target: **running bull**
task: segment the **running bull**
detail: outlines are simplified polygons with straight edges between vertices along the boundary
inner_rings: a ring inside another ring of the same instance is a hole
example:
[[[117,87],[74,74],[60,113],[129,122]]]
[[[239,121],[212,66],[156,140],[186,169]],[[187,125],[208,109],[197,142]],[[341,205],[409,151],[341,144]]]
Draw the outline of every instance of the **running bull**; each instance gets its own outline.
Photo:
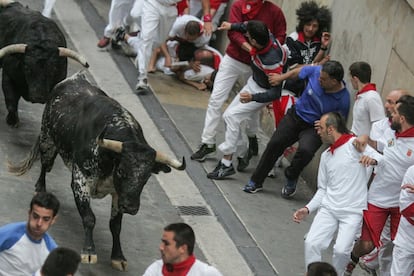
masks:
[[[72,171],[72,180],[71,185],[78,210],[82,219],[85,236],[84,246],[81,253],[83,262],[96,263],[97,259],[93,237],[93,231],[95,224],[95,216],[91,210],[90,203],[91,198],[102,198],[110,193],[112,197],[112,206],[110,224],[110,228],[113,238],[113,244],[111,256],[113,268],[123,271],[127,269],[127,261],[122,252],[120,241],[120,235],[123,213],[135,215],[140,207],[140,195],[151,173],[170,172],[172,167],[178,170],[185,170],[185,158],[181,162],[170,158],[149,146],[145,139],[140,125],[129,112],[113,99],[107,96],[103,91],[89,83],[83,73],[79,73],[56,85],[52,93],[52,97],[46,104],[43,115],[40,134],[28,157],[19,164],[9,164],[9,170],[16,174],[24,174],[29,169],[39,153],[41,158],[41,172],[35,187],[37,192],[46,190],[45,175],[51,171],[55,158],[59,152],[65,164]]]
[[[0,68],[3,68],[2,77],[2,87],[8,112],[6,120],[7,124],[11,126],[17,127],[19,122],[18,111],[18,103],[21,96],[27,101],[34,103],[45,103],[49,96],[50,92],[57,83],[65,79],[67,74],[67,57],[73,58],[82,64],[83,66],[88,67],[86,60],[81,56],[75,52],[66,48],[66,41],[64,35],[57,25],[54,21],[43,16],[38,12],[22,6],[20,3],[9,0],[0,0]]]

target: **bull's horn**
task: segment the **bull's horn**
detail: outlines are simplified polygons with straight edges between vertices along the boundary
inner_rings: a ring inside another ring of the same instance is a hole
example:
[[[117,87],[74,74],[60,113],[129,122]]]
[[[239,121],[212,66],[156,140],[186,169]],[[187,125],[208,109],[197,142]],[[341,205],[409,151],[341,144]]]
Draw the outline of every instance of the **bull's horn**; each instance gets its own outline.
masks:
[[[87,62],[85,57],[74,51],[67,48],[62,47],[58,47],[59,51],[59,55],[62,56],[71,58],[77,61],[85,67],[88,68],[89,66],[88,62]]]
[[[183,156],[183,161],[181,162],[175,159],[173,159],[165,155],[164,153],[157,151],[155,160],[161,163],[167,164],[168,165],[178,170],[184,170],[186,167],[186,165],[184,157]]]
[[[11,3],[16,2],[12,0],[0,0],[0,6],[4,7],[10,4]]]
[[[0,49],[0,58],[2,58],[7,55],[9,54],[20,53],[25,53],[25,52],[27,45],[28,44],[10,44],[12,45],[8,45]]]
[[[97,142],[97,143],[100,147],[108,149],[118,153],[121,153],[122,151],[122,142],[114,140],[106,139],[99,139],[98,137]]]

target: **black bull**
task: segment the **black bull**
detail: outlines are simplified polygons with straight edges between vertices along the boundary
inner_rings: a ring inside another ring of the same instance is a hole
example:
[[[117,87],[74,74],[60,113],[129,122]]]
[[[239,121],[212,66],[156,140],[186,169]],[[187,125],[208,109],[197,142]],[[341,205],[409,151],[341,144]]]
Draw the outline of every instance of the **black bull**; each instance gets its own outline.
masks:
[[[19,122],[18,113],[18,102],[21,97],[33,103],[45,103],[48,99],[50,92],[57,83],[65,79],[67,74],[67,57],[73,58],[86,67],[88,66],[86,60],[78,54],[66,48],[66,41],[64,35],[57,25],[54,21],[43,16],[38,12],[22,6],[20,3],[9,0],[0,0],[0,68],[3,68],[2,77],[2,87],[8,112],[6,120],[7,124],[11,126],[17,127]]]
[[[81,72],[57,84],[52,93],[51,98],[46,104],[42,119],[41,132],[37,141],[28,157],[19,165],[10,164],[9,170],[17,174],[23,174],[29,169],[39,153],[41,158],[41,172],[35,187],[36,191],[45,191],[45,179],[46,173],[51,171],[56,156],[59,152],[65,164],[72,171],[72,180],[71,185],[78,210],[82,219],[85,235],[84,245],[81,253],[83,262],[97,263],[97,257],[93,240],[93,231],[95,224],[95,216],[90,207],[90,198],[102,198],[108,194],[112,195],[112,206],[110,224],[110,228],[113,238],[113,246],[111,255],[112,267],[119,270],[126,270],[127,262],[122,252],[120,241],[120,235],[123,213],[137,214],[140,204],[140,195],[144,186],[152,173],[165,172],[171,172],[171,167],[181,170],[185,170],[185,160],[180,161],[166,157],[149,146],[145,139],[140,125],[129,112],[113,99],[107,96],[103,91],[89,83]]]

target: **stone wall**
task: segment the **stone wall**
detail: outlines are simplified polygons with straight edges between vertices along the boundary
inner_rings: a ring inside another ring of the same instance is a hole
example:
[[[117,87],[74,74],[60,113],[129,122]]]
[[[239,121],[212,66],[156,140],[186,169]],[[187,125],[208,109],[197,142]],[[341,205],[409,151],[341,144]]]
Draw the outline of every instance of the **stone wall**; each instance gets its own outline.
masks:
[[[383,99],[391,89],[404,88],[414,93],[414,0],[330,0],[316,2],[326,5],[331,8],[333,20],[332,31],[332,44],[330,50],[331,59],[340,61],[344,67],[346,73],[345,81],[349,82],[348,69],[351,63],[362,60],[371,64],[373,72],[372,77],[372,82],[376,83],[378,90],[381,94]],[[296,0],[274,0],[273,2],[280,6],[284,12],[287,22],[287,33],[294,31],[296,24],[295,10],[302,1]],[[316,174],[319,161],[319,152],[302,175],[309,185],[316,187]],[[263,120],[263,128],[267,136],[271,134],[273,123],[270,116],[264,112]],[[218,44],[220,49],[224,50],[228,40],[222,36]],[[352,120],[352,111],[348,121],[350,127]],[[348,86],[353,95],[352,88]]]

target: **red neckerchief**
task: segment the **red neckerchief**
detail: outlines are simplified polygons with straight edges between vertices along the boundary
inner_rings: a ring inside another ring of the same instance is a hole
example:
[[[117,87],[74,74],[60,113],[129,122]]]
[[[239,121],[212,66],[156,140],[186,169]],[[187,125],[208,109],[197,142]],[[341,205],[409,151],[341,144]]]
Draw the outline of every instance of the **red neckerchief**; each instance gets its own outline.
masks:
[[[195,263],[196,260],[194,255],[190,255],[185,261],[179,263],[173,264],[163,264],[162,271],[162,275],[165,276],[186,276],[194,263]]]
[[[361,90],[356,93],[355,98],[356,99],[357,99],[359,95],[372,90],[376,91],[376,85],[372,83],[369,83],[365,85]]]
[[[299,32],[298,33],[298,38],[297,40],[303,43],[305,43],[305,38],[304,33],[305,32],[301,31]],[[313,42],[319,42],[320,40],[320,38],[316,36],[315,36],[310,40]]]
[[[199,23],[199,25],[200,31],[198,36],[201,37],[199,36],[203,35],[204,31],[203,24]]]
[[[405,209],[401,211],[401,215],[405,217],[410,224],[414,225],[414,220],[412,218],[413,214],[413,210],[414,204],[412,204],[406,208]]]
[[[334,143],[330,145],[329,151],[333,154],[336,148],[340,147],[341,146],[347,142],[353,137],[355,136],[351,134],[343,134],[342,136],[337,139]]]
[[[249,20],[254,19],[259,12],[262,6],[264,1],[260,0],[253,1],[251,0],[247,0],[243,3],[242,8],[242,14],[246,16]]]
[[[395,135],[397,139],[401,137],[414,137],[414,127],[412,127],[400,133],[396,132]]]
[[[259,50],[254,47],[253,46],[251,50],[250,51],[250,55],[253,56],[257,55],[258,54],[262,54],[268,52],[269,50],[273,45],[273,44],[272,40],[269,40],[268,44],[263,48]]]

